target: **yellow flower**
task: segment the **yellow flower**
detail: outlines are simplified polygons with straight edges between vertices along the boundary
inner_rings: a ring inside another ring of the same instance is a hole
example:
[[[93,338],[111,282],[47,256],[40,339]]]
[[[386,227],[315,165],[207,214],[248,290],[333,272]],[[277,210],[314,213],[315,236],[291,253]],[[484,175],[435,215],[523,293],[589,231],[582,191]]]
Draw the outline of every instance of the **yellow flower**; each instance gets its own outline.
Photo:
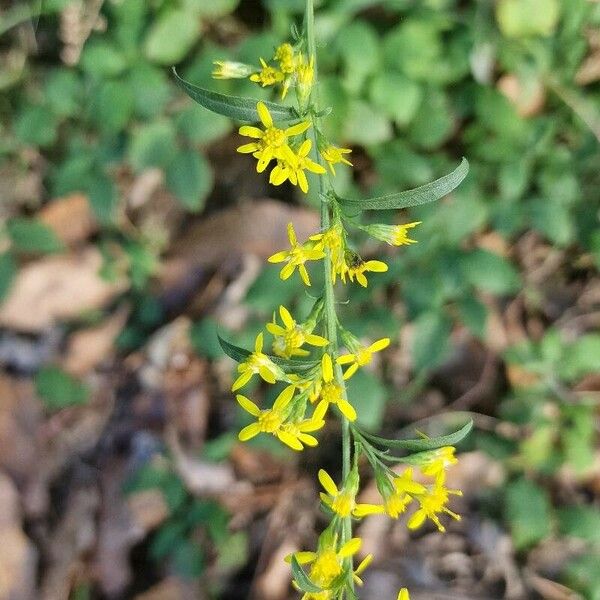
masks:
[[[344,365],[350,364],[343,376],[344,379],[348,379],[360,368],[371,362],[373,353],[378,352],[388,347],[390,343],[390,338],[383,338],[373,343],[370,346],[357,348],[354,353],[343,355],[337,358],[337,364]]]
[[[440,532],[445,532],[445,528],[440,521],[438,515],[444,513],[456,520],[460,520],[460,516],[447,508],[446,504],[448,503],[450,495],[462,496],[461,490],[454,490],[445,488],[443,476],[437,479],[433,487],[424,494],[415,496],[421,507],[411,516],[408,522],[409,529],[418,529],[428,517],[437,527]]]
[[[238,371],[240,374],[231,387],[233,392],[245,385],[251,378],[255,374],[259,374],[262,379],[268,383],[273,384],[278,380],[284,380],[285,374],[267,355],[262,352],[263,346],[263,336],[262,332],[256,338],[254,352],[249,355],[246,360],[238,365]]]
[[[296,64],[293,47],[288,43],[284,43],[277,47],[274,57],[274,60],[278,61],[281,72],[285,74],[290,74],[294,72]]]
[[[231,61],[214,61],[215,68],[212,73],[212,77],[216,79],[225,79],[246,78],[252,71],[252,67],[243,63]]]
[[[353,512],[356,505],[355,498],[358,488],[358,472],[351,472],[342,490],[339,490],[337,486],[329,474],[321,468],[318,473],[318,478],[321,484],[327,493],[320,493],[321,501],[335,513],[343,518],[350,516]]]
[[[398,595],[397,600],[410,600],[409,592],[407,588],[401,588]]]
[[[280,251],[268,258],[269,263],[276,263],[287,262],[280,272],[280,276],[282,280],[287,280],[294,272],[297,268],[305,285],[310,286],[310,279],[305,264],[308,260],[318,260],[323,258],[324,254],[323,250],[316,247],[311,243],[299,245],[292,223],[288,223],[288,238],[291,246],[290,250]]]
[[[360,538],[352,538],[337,551],[334,544],[329,544],[319,548],[317,552],[297,552],[295,556],[299,564],[311,564],[309,576],[312,582],[321,588],[327,590],[335,580],[343,571],[344,560],[356,554],[360,549],[362,542]]]
[[[344,396],[343,390],[341,386],[335,382],[334,378],[333,363],[330,355],[325,353],[322,358],[321,364],[322,378],[322,384],[319,397],[320,404],[324,404],[327,408],[332,404],[336,405],[342,414],[350,421],[356,420],[357,414],[354,408]]]
[[[260,119],[265,129],[264,131],[257,127],[247,125],[240,127],[239,134],[258,140],[236,148],[239,153],[251,153],[258,159],[257,172],[263,172],[272,159],[286,160],[293,163],[296,159],[295,155],[288,144],[288,137],[299,135],[308,129],[311,124],[307,121],[303,121],[285,129],[280,129],[274,126],[272,116],[264,103],[259,101],[257,105],[257,111]]]
[[[437,478],[443,475],[447,467],[455,464],[459,461],[455,456],[455,448],[451,446],[447,446],[429,452],[425,461],[419,467],[423,474],[429,476]]]
[[[270,86],[282,82],[284,78],[284,74],[280,71],[269,65],[261,58],[260,60],[262,68],[260,72],[255,73],[250,76],[250,80],[261,85],[263,87]]]
[[[308,181],[303,170],[307,170],[317,174],[323,174],[326,172],[324,168],[313,161],[308,157],[312,144],[311,140],[305,140],[300,147],[293,161],[278,160],[278,165],[272,170],[269,182],[274,185],[281,185],[284,181],[289,180],[294,185],[298,185],[304,193],[308,193]]]
[[[310,96],[314,80],[314,57],[307,61],[303,59],[302,55],[299,55],[296,68],[297,94],[298,100],[301,107],[305,106]]]
[[[335,170],[334,165],[340,163],[352,166],[352,163],[343,155],[350,154],[353,150],[346,148],[342,148],[332,145],[328,145],[320,151],[322,157],[329,165],[329,167],[333,175],[335,175]]]
[[[318,335],[312,334],[312,328],[306,325],[298,325],[286,307],[280,305],[279,310],[283,326],[278,325],[273,316],[273,322],[266,325],[267,330],[275,337],[273,344],[273,352],[278,356],[289,358],[293,356],[305,356],[310,355],[308,351],[300,348],[306,343],[310,345],[320,347],[325,346],[330,342],[325,338]]]
[[[402,225],[397,225],[393,226],[389,225],[379,224],[363,226],[361,228],[373,237],[394,246],[409,245],[417,242],[418,241],[410,238],[408,231],[421,223],[421,221],[417,221]]]
[[[310,419],[304,419],[298,422],[291,423],[289,422],[282,425],[283,432],[288,436],[288,440],[295,439],[294,446],[287,442],[286,443],[296,450],[302,450],[304,445],[313,447],[318,445],[318,440],[310,434],[322,428],[325,424],[324,418],[325,412],[324,408],[317,407]]]
[[[345,272],[346,266],[344,257],[345,255],[346,245],[343,227],[338,221],[332,225],[329,229],[321,233],[311,236],[309,240],[317,242],[316,246],[323,249],[327,248],[329,251],[332,265],[331,270],[333,283],[335,283],[337,278],[337,274]]]
[[[242,395],[237,395],[236,398],[241,407],[257,419],[256,422],[245,427],[240,431],[238,436],[241,441],[246,441],[251,439],[262,432],[272,434],[285,444],[295,450],[302,450],[303,446],[300,440],[297,432],[286,429],[284,424],[287,413],[287,409],[294,395],[295,387],[290,385],[281,392],[270,409],[261,410],[256,404],[246,397]]]
[[[352,283],[356,277],[356,280],[361,286],[366,288],[369,285],[364,272],[386,272],[389,268],[384,262],[376,260],[363,261],[357,254],[351,254],[350,264],[345,264],[343,270],[339,273],[344,284],[346,280],[346,275]]]
[[[392,518],[397,519],[399,515],[405,512],[407,507],[413,499],[413,494],[423,494],[427,492],[425,486],[413,480],[413,472],[411,468],[407,468],[401,476],[397,477],[392,480],[392,491],[383,493],[384,505],[368,504],[358,504],[353,514],[360,518],[368,515],[377,514],[386,514]]]

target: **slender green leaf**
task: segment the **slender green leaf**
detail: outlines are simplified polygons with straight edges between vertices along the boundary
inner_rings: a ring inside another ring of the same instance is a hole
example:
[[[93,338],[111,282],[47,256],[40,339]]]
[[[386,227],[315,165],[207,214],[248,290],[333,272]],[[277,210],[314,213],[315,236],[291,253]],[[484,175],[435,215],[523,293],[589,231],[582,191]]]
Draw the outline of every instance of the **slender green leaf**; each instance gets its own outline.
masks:
[[[427,438],[403,440],[392,440],[383,438],[363,432],[360,433],[370,441],[376,444],[395,450],[406,450],[415,452],[431,450],[446,446],[451,446],[455,445],[467,436],[473,427],[473,421],[470,419],[461,429],[448,435],[431,438]]]
[[[452,172],[434,181],[411,190],[368,199],[339,199],[343,206],[350,208],[364,210],[376,210],[399,209],[426,204],[438,200],[452,191],[464,180],[469,170],[469,163],[464,157],[459,166]]]
[[[196,86],[182,79],[173,67],[172,71],[177,84],[196,102],[211,111],[244,122],[257,122],[259,119],[256,107],[258,100],[251,98],[242,97],[222,94]],[[275,121],[287,121],[299,118],[297,112],[291,108],[272,102],[264,102]]]
[[[322,591],[322,589],[313,583],[308,576],[297,560],[295,556],[292,555],[291,564],[292,573],[295,581],[298,586],[303,592],[312,593],[314,594]]]
[[[287,359],[272,355],[267,355],[271,361],[288,372],[297,371],[305,371],[317,366],[317,361],[297,359]],[[237,362],[244,362],[251,353],[251,351],[245,349],[234,345],[227,341],[217,334],[218,339],[222,349],[228,356]]]

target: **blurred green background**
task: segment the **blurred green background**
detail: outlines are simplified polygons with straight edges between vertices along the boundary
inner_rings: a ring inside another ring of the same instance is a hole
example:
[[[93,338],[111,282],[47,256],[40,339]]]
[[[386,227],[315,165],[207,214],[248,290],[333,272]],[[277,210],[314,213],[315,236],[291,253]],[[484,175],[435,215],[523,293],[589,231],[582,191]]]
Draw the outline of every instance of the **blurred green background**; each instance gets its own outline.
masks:
[[[213,60],[230,59],[256,64],[288,36],[305,7],[302,0],[50,0],[12,3],[0,0],[0,283],[0,354],[6,386],[28,383],[41,414],[29,436],[68,426],[103,405],[105,418],[86,444],[75,446],[44,481],[50,497],[40,514],[25,506],[22,527],[38,550],[37,579],[44,590],[54,560],[49,540],[61,539],[54,527],[72,495],[71,462],[89,452],[100,472],[117,459],[126,462],[118,486],[124,496],[157,489],[166,499],[166,511],[125,554],[133,570],[114,592],[89,565],[78,570],[64,597],[137,597],[170,574],[194,585],[199,597],[248,598],[255,560],[267,543],[222,505],[182,476],[168,431],[177,427],[191,450],[212,466],[233,464],[237,479],[245,479],[233,433],[243,421],[226,390],[232,366],[223,359],[214,336],[217,326],[238,343],[247,345],[280,302],[306,312],[311,301],[297,282],[282,283],[262,259],[285,243],[269,224],[300,218],[310,224],[317,197],[302,198],[292,187],[270,188],[247,159],[235,155],[236,125],[193,104],[173,83],[170,66],[195,85],[266,99],[272,94],[247,81],[213,81]],[[523,589],[511,592],[509,582],[469,596],[456,573],[444,584],[463,598],[600,598],[600,453],[598,444],[600,381],[600,3],[587,0],[325,0],[316,3],[321,103],[334,109],[326,121],[327,136],[353,149],[354,169],[339,168],[336,182],[340,196],[370,196],[419,186],[453,169],[463,155],[470,160],[470,175],[448,199],[393,218],[395,222],[421,219],[416,244],[397,253],[363,243],[364,255],[385,256],[391,270],[371,278],[368,290],[352,290],[350,305],[340,308],[349,329],[371,339],[390,334],[395,348],[375,371],[358,374],[349,391],[365,426],[393,434],[412,422],[455,410],[472,413],[477,431],[462,448],[502,469],[498,485],[471,491],[464,521],[488,520],[509,534]],[[190,383],[207,387],[206,423],[193,434],[183,430],[169,401],[182,391],[168,377],[173,339],[181,332],[202,375]],[[304,458],[300,469],[312,473],[319,460],[336,465],[335,433],[318,458]],[[8,454],[1,466],[23,495],[28,480]],[[154,408],[130,408],[141,387]],[[294,463],[264,442],[255,452],[271,452],[284,466]],[[557,564],[538,557],[560,547]],[[111,331],[100,339],[83,335],[88,332]],[[69,271],[74,261],[83,261],[87,269]],[[122,416],[130,429],[118,436]],[[46,520],[45,538],[34,524]],[[257,231],[251,240],[240,223]]]

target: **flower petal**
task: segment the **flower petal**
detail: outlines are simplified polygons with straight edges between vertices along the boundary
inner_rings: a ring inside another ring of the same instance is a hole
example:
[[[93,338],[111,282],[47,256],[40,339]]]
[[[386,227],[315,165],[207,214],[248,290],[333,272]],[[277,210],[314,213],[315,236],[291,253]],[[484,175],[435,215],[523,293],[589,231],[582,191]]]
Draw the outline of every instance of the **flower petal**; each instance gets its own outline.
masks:
[[[380,351],[388,347],[390,343],[390,338],[383,338],[379,340],[378,340],[369,346],[368,349],[371,352],[375,352]]]
[[[273,120],[269,111],[265,104],[261,100],[257,104],[257,109],[258,115],[261,121],[266,128],[269,128],[273,126]]]
[[[302,451],[304,449],[302,444],[297,437],[286,431],[279,430],[275,433],[279,440],[294,450],[298,451]]]
[[[248,137],[259,139],[263,137],[264,133],[262,130],[256,127],[246,125],[239,128],[239,134],[243,136]]]
[[[285,130],[285,134],[288,136],[293,136],[298,135],[305,132],[311,125],[309,121],[303,121],[290,127]]]
[[[256,404],[246,397],[242,395],[237,395],[236,398],[237,401],[244,410],[252,415],[252,416],[257,417],[261,414],[261,410],[259,408]]]
[[[322,358],[321,362],[322,376],[323,380],[327,383],[331,382],[333,379],[333,366],[331,356],[327,353],[325,353]]]
[[[360,550],[362,544],[362,540],[359,538],[352,538],[342,546],[338,552],[338,556],[345,558],[349,557],[353,555]]]
[[[324,489],[332,496],[338,495],[339,491],[337,486],[331,477],[324,469],[320,469],[318,473],[318,477],[319,481]]]
[[[261,431],[260,425],[257,423],[253,423],[243,428],[239,433],[238,437],[240,441],[247,441],[252,438],[259,434]]]
[[[295,326],[295,322],[293,318],[288,309],[284,306],[280,304],[279,310],[281,318],[286,328],[291,329]]]
[[[340,398],[337,403],[337,405],[341,413],[350,421],[355,421],[357,417],[356,411],[352,405],[346,400],[342,398]]]

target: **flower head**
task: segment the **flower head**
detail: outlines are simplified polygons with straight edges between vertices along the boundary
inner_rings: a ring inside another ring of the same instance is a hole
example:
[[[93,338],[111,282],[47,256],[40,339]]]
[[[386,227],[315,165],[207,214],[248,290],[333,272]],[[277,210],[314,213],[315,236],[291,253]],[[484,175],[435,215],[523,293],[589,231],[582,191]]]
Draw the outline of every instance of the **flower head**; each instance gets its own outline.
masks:
[[[359,368],[364,366],[371,362],[373,354],[382,350],[388,347],[390,343],[390,338],[383,338],[367,346],[360,346],[353,348],[354,352],[338,357],[337,363],[341,365],[350,365],[346,370],[343,376],[344,379],[349,379]]]
[[[276,355],[286,358],[290,358],[293,356],[305,356],[310,355],[308,351],[301,348],[305,343],[310,345],[319,347],[326,346],[329,342],[326,338],[312,333],[313,323],[302,324],[298,324],[293,318],[291,314],[286,307],[280,305],[279,312],[283,325],[276,324],[274,315],[273,322],[266,325],[267,330],[274,336],[273,351]]]
[[[363,541],[359,538],[352,538],[337,550],[337,536],[324,538],[322,533],[322,535],[317,552],[299,552],[294,555],[299,564],[310,564],[311,566],[309,574],[311,581],[324,590],[329,590],[337,577],[343,572],[344,560],[356,554],[360,549]]]
[[[260,71],[251,75],[250,80],[261,85],[263,87],[270,86],[283,81],[284,77],[284,73],[277,69],[269,65],[261,57],[260,61],[262,67]]]
[[[293,223],[288,223],[288,237],[290,244],[290,249],[278,252],[267,259],[270,263],[276,263],[287,262],[280,272],[280,276],[282,280],[287,280],[294,272],[297,268],[305,285],[310,286],[310,279],[305,265],[306,261],[323,259],[325,257],[323,250],[317,247],[311,242],[303,244],[299,244],[294,230]]]
[[[343,518],[349,517],[353,512],[356,505],[355,500],[359,483],[357,470],[353,469],[349,474],[341,490],[337,486],[329,474],[321,468],[318,473],[318,478],[326,493],[321,493],[320,495],[322,502],[338,515]]]
[[[378,224],[362,226],[361,228],[373,237],[394,246],[409,245],[417,242],[417,240],[411,239],[409,236],[409,230],[422,223],[420,221],[409,223],[408,224],[391,226],[392,225]]]
[[[324,404],[328,408],[331,404],[336,405],[342,414],[350,421],[356,420],[357,414],[354,408],[345,397],[343,389],[335,380],[334,376],[333,363],[330,355],[326,353],[322,356],[321,367],[321,375],[322,381],[319,396],[320,404]]]
[[[212,77],[216,79],[231,79],[246,78],[251,74],[253,69],[248,64],[232,61],[214,61],[213,63],[215,67],[212,73]]]
[[[257,172],[263,172],[272,159],[284,160],[292,163],[296,162],[296,157],[288,144],[288,137],[299,135],[307,130],[310,126],[309,121],[303,121],[285,129],[275,127],[272,117],[266,105],[259,101],[257,105],[257,111],[260,119],[265,129],[247,125],[240,127],[239,134],[257,140],[237,148],[238,152],[251,154],[258,159]]]
[[[294,50],[291,44],[285,43],[277,47],[274,57],[274,60],[278,61],[281,72],[285,74],[289,74],[293,73],[296,67],[296,60]]]
[[[388,270],[388,266],[382,261],[374,260],[363,261],[358,254],[348,251],[347,250],[344,265],[340,272],[341,279],[345,284],[346,276],[353,282],[355,278],[358,283],[363,287],[367,288],[368,282],[364,272],[385,272]]]
[[[334,165],[340,163],[352,166],[352,163],[344,155],[352,153],[351,149],[338,147],[330,144],[320,150],[321,155],[328,164],[333,175],[335,175],[335,170]]]
[[[296,429],[290,428],[285,422],[288,413],[288,409],[296,388],[291,384],[281,392],[270,409],[261,410],[254,402],[242,395],[237,395],[236,399],[243,409],[256,418],[256,422],[245,427],[240,431],[238,436],[241,441],[247,441],[262,432],[270,433],[294,450],[302,450],[303,446],[300,435],[305,433],[308,426],[297,425]],[[312,422],[309,429],[313,431],[322,427],[321,420]]]
[[[460,520],[460,516],[446,507],[450,495],[463,496],[461,491],[446,488],[444,484],[444,476],[438,478],[433,486],[423,494],[416,495],[415,498],[419,503],[420,507],[411,517],[408,522],[409,529],[417,529],[424,523],[426,519],[430,519],[437,527],[440,532],[445,532],[445,528],[442,524],[438,515],[443,514],[447,514],[455,520]]]
[[[307,61],[300,55],[297,62],[296,69],[297,91],[298,100],[300,105],[304,106],[307,102],[310,96],[314,81],[314,57],[312,57]]]
[[[326,172],[324,168],[310,159],[308,155],[311,149],[312,143],[310,140],[305,140],[301,145],[296,155],[294,161],[278,160],[277,166],[272,171],[270,177],[270,183],[274,185],[279,185],[288,180],[294,185],[298,185],[304,193],[308,193],[308,181],[303,170],[307,170],[317,174],[323,174]]]
[[[455,448],[452,446],[446,446],[426,453],[426,457],[419,467],[423,474],[429,476],[437,478],[443,476],[447,467],[456,464],[458,460],[455,455]]]
[[[261,332],[256,338],[254,351],[246,359],[246,360],[238,365],[238,371],[240,374],[231,387],[233,392],[246,385],[254,374],[258,374],[265,382],[272,384],[278,380],[282,380],[286,377],[282,369],[275,364],[268,356],[262,352],[263,346],[263,333]]]
[[[413,480],[413,472],[411,468],[407,468],[402,475],[394,478],[391,482],[386,478],[379,487],[383,497],[384,503],[380,505],[376,504],[358,504],[355,510],[355,516],[362,517],[373,514],[386,514],[393,519],[397,519],[406,509],[413,499],[413,495],[426,493],[427,489],[421,484]]]

